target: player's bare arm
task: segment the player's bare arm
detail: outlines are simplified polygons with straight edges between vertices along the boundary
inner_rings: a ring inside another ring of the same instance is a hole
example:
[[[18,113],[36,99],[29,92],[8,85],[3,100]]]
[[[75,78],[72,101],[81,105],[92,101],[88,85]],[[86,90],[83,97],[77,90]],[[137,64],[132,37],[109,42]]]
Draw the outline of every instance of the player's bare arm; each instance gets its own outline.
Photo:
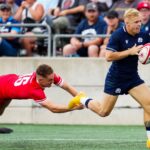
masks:
[[[139,46],[134,45],[134,46],[130,48],[127,50],[126,50],[119,52],[114,52],[107,50],[106,52],[106,56],[105,57],[107,61],[121,60],[122,59],[132,55],[138,55],[138,52],[142,49],[143,45],[137,45]]]
[[[47,100],[43,101],[41,104],[40,102],[41,105],[49,110],[54,113],[63,113],[75,110],[79,110],[83,108],[83,106],[81,105],[76,106],[70,109],[69,110],[68,106],[63,105],[59,104],[56,104],[49,100]]]
[[[72,96],[76,96],[78,93],[78,91],[73,87],[64,81],[61,87],[63,89],[70,93]]]

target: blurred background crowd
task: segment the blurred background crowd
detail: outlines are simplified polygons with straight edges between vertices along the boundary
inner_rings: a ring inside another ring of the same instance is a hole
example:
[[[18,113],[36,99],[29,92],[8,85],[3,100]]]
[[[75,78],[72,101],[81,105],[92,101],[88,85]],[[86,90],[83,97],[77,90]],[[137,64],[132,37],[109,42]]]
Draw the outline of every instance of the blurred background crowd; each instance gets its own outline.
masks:
[[[0,56],[47,56],[48,52],[48,42],[52,43],[51,44],[51,55],[56,54],[56,56],[65,57],[105,57],[105,52],[106,46],[109,40],[109,36],[117,29],[124,25],[123,19],[123,15],[125,11],[129,8],[134,8],[138,9],[141,15],[142,26],[141,29],[148,34],[150,34],[150,0],[0,0],[0,32],[4,37],[0,37]],[[52,30],[49,34],[47,27],[41,26],[36,26],[36,24],[46,24]],[[44,38],[39,38],[35,35],[39,35],[50,34],[50,39],[46,37]],[[35,24],[35,26],[18,26],[15,24]],[[58,38],[55,42],[52,36],[57,35],[63,35]],[[26,35],[22,37],[17,37],[17,35]],[[65,35],[71,35],[67,38],[65,38]],[[55,49],[53,49],[53,44],[55,43]]]

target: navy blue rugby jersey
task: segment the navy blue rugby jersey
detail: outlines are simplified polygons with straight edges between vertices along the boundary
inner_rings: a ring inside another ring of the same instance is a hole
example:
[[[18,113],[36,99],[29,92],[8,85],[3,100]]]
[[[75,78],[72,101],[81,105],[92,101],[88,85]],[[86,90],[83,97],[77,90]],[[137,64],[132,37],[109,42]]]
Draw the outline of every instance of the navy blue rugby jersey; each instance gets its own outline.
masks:
[[[107,46],[107,50],[113,51],[116,52],[120,52],[128,49],[132,47],[136,44],[137,45],[143,45],[149,42],[150,42],[150,36],[144,32],[142,32],[142,31],[134,36],[130,35],[126,30],[124,25],[123,27],[115,31],[111,36],[109,42]],[[138,62],[138,56],[136,55],[132,56],[129,56],[123,59],[115,61],[113,61],[111,66],[109,70],[110,73],[117,77],[119,77],[118,76],[127,78],[132,77],[136,74],[137,74],[138,68],[137,70]]]

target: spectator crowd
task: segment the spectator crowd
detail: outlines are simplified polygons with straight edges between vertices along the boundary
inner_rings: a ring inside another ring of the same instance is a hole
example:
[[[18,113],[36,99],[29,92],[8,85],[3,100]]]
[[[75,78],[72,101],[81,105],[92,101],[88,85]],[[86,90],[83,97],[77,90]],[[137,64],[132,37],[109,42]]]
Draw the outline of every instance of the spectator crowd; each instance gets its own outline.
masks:
[[[47,54],[48,37],[42,38],[37,38],[36,34],[49,34],[47,28],[42,26],[36,26],[36,24],[46,24],[50,27],[51,31],[51,43],[53,43],[53,36],[57,34],[68,34],[71,36],[68,38],[59,38],[55,41],[56,45],[55,53],[60,56],[69,57],[105,57],[106,46],[109,40],[110,35],[116,30],[124,25],[123,15],[125,11],[129,8],[136,8],[140,12],[141,16],[142,26],[141,30],[150,34],[150,0],[0,0],[0,33],[5,36],[0,38],[0,56],[46,56]],[[16,24],[35,24],[35,26],[25,27],[27,26],[16,26]],[[22,37],[17,37],[18,34],[25,35]]]

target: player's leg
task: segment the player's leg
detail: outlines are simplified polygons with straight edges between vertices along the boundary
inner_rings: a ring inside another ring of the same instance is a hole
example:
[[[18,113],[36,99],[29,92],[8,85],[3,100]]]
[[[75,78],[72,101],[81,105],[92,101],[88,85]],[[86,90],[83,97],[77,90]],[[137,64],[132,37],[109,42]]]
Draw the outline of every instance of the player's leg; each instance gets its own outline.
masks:
[[[90,98],[84,97],[86,98],[81,98],[81,103],[94,112],[103,117],[108,116],[111,112],[114,107],[115,104],[117,100],[118,96],[121,93],[117,94],[116,91],[117,86],[118,88],[118,83],[119,85],[121,84],[115,81],[117,80],[113,80],[111,75],[109,74],[111,73],[108,73],[105,80],[104,93],[104,95],[102,99],[101,97],[101,101],[97,101]]]
[[[10,104],[11,100],[0,100],[0,115],[2,115],[6,107]]]
[[[111,112],[114,107],[115,104],[117,100],[119,94],[121,94],[121,92],[117,93],[116,94],[116,90],[118,86],[120,87],[120,82],[117,82],[117,80],[114,80],[109,72],[106,77],[104,89],[104,95],[102,99],[101,97],[101,101],[97,101],[90,98],[86,97],[86,95],[82,94],[78,96],[77,96],[70,101],[69,106],[74,106],[74,105],[82,103],[85,106],[102,117],[108,116]],[[123,84],[121,84],[122,88],[123,86]]]
[[[110,95],[105,93],[104,96],[101,101],[94,100],[90,98],[86,97],[87,96],[83,93],[81,93],[75,97],[71,100],[69,104],[69,108],[73,108],[75,105],[82,104],[86,107],[88,108],[102,117],[108,116],[111,112],[117,100],[118,96],[116,96]]]
[[[147,147],[150,148],[150,89],[145,84],[141,84],[141,85],[135,87],[129,91],[129,94],[143,107],[144,111],[144,122],[147,134],[148,139],[147,144],[148,144]]]
[[[99,116],[104,117],[108,116],[111,112],[114,107],[115,103],[116,103],[118,96],[116,96],[110,95],[105,93],[103,99],[100,101],[94,100],[90,100],[88,103],[81,100],[84,105],[86,103],[87,108],[88,108],[99,115]]]
[[[2,115],[6,107],[10,104],[11,100],[0,100],[0,115]],[[7,134],[13,132],[13,130],[9,128],[0,128],[0,134]]]

